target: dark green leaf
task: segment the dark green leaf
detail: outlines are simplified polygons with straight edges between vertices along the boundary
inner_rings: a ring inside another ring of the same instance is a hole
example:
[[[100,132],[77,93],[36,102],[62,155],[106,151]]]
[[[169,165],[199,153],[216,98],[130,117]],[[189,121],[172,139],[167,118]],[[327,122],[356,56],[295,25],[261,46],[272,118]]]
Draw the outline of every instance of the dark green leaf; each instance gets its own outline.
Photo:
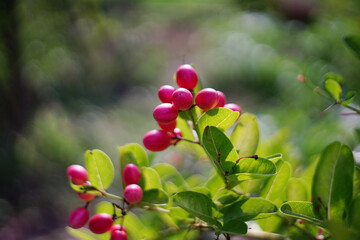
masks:
[[[238,220],[245,221],[264,218],[268,217],[277,212],[277,208],[274,204],[267,200],[260,198],[250,198],[246,199],[243,199],[227,206],[221,209],[221,211],[224,215],[224,222],[225,222],[237,219]]]
[[[350,208],[348,219],[348,225],[354,229],[358,229],[356,230],[360,231],[360,195],[357,195],[352,201]]]
[[[347,93],[344,100],[342,101],[342,105],[345,106],[349,105],[350,104],[354,101],[356,96],[356,92],[355,91],[351,91]]]
[[[241,115],[238,123],[235,128],[230,138],[235,148],[239,151],[238,153],[239,157],[248,156],[255,154],[258,145],[259,139],[259,129],[257,120],[255,115],[249,113],[245,113]]]
[[[143,193],[143,197],[141,201],[147,203],[159,205],[164,205],[168,203],[168,196],[165,191],[164,191],[161,189],[148,189],[150,190],[145,190]]]
[[[237,119],[239,115],[239,113],[226,108],[215,108],[204,113],[200,118],[197,123],[196,127],[199,134],[199,139],[202,139],[202,135],[204,130],[207,126],[212,126],[216,127],[222,131],[224,131],[230,127]]]
[[[336,102],[340,102],[340,98],[342,93],[342,89],[340,85],[337,81],[332,79],[327,79],[329,80],[325,80],[324,85],[324,86],[327,91],[336,101]]]
[[[112,162],[108,156],[103,152],[99,150],[91,150],[93,151],[88,150],[85,154],[85,160],[86,168],[88,172],[88,180],[90,181],[91,185],[95,187],[100,190],[102,190],[108,188],[111,184],[114,178],[114,168]]]
[[[135,143],[130,143],[123,146],[118,147],[119,152],[120,156],[120,171],[121,175],[124,168],[127,164],[132,163],[139,167],[140,168],[149,166],[149,161],[145,151],[139,144]]]
[[[353,196],[358,196],[356,195],[360,194],[360,168],[357,166],[355,166],[354,171],[354,189]]]
[[[360,37],[358,36],[353,35],[349,35],[344,38],[345,43],[352,49],[359,59],[360,59]]]
[[[183,191],[185,192],[180,192],[174,195],[173,198],[174,203],[188,212],[192,215],[199,218],[204,221],[221,229],[221,224],[217,221],[215,217],[217,214],[216,206],[209,197],[203,194],[195,192],[189,191]]]
[[[249,228],[247,226],[243,221],[239,220],[238,220],[234,219],[236,220],[231,220],[227,222],[224,222],[224,224],[221,230],[221,232],[237,235],[242,235],[247,233],[247,229]]]
[[[314,203],[315,212],[318,213],[321,219],[342,221],[348,214],[348,208],[352,199],[353,193],[354,160],[351,149],[349,147],[338,142],[334,142],[326,147],[322,152],[317,166],[313,180],[312,195]]]
[[[323,226],[323,224],[321,220],[317,219],[317,218],[314,212],[314,208],[312,202],[294,201],[292,202],[287,202],[283,204],[280,208],[280,212],[281,212],[286,215],[297,218],[303,219],[307,221],[315,224],[319,226]]]

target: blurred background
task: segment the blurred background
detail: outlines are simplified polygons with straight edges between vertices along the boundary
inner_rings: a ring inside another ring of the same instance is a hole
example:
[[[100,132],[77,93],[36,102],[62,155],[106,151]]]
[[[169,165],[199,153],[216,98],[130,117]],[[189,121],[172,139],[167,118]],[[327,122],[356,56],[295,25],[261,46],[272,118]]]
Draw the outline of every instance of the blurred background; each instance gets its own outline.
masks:
[[[319,113],[332,103],[316,94],[296,79],[299,73],[320,86],[327,71],[342,75],[348,88],[358,91],[360,87],[360,62],[342,40],[347,34],[360,34],[360,3],[356,0],[221,0],[132,0],[1,0],[0,6],[0,235],[6,239],[73,239],[64,231],[70,211],[83,204],[69,187],[65,174],[67,166],[77,163],[84,165],[84,150],[98,148],[106,152],[118,167],[118,146],[132,142],[141,143],[144,133],[158,127],[152,117],[153,108],[158,104],[157,91],[162,84],[174,85],[173,75],[179,65],[186,63],[194,64],[204,86],[216,88],[226,94],[228,102],[238,103],[245,112],[255,113],[260,121],[262,146],[268,146],[272,153],[283,152],[285,158],[292,161],[295,173],[311,163],[312,157],[330,142],[340,140],[354,148],[360,143],[354,130],[360,123],[359,116],[339,116],[340,109],[335,109],[319,117]],[[171,149],[154,157],[159,161],[172,160]],[[120,179],[118,175],[112,192],[119,193]]]

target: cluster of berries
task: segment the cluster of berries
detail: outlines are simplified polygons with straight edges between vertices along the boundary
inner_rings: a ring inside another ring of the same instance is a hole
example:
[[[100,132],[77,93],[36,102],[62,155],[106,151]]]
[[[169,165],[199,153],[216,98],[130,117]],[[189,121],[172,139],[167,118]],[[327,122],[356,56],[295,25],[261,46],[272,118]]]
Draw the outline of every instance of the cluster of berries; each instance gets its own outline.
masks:
[[[197,106],[205,112],[213,108],[222,107],[228,108],[234,111],[238,111],[241,115],[241,108],[235,104],[226,104],[226,99],[224,93],[211,88],[206,88],[199,91],[194,98],[194,93],[193,89],[197,86],[198,80],[198,76],[194,68],[188,64],[184,64],[179,67],[176,72],[176,82],[180,88],[177,89],[169,85],[161,86],[158,92],[158,96],[162,103],[155,107],[153,114],[154,119],[156,120],[161,129],[152,130],[145,134],[143,138],[143,144],[148,150],[155,151],[161,151],[166,149],[172,144],[176,144],[182,137],[181,130],[176,128],[176,121],[179,111],[186,111],[191,109],[192,107]]]
[[[134,164],[127,164],[123,170],[122,175],[123,182],[126,186],[124,190],[124,197],[127,202],[131,204],[134,204],[140,202],[143,196],[143,192],[141,188],[138,184],[140,180],[141,176],[141,174],[139,168]]]
[[[70,180],[71,178],[72,183],[76,185],[91,186],[91,184],[88,180],[88,174],[86,169],[80,165],[72,165],[67,168],[67,176]],[[80,198],[86,202],[90,202],[92,200],[96,197],[96,194],[88,193],[83,193],[77,192],[77,193]]]

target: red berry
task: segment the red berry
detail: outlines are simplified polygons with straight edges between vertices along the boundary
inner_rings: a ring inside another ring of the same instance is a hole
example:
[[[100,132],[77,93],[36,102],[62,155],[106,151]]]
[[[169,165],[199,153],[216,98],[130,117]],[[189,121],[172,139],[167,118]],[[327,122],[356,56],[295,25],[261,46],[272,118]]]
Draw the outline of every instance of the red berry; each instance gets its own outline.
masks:
[[[116,230],[120,230],[126,232],[127,234],[127,231],[125,227],[119,224],[115,224],[111,226],[110,231],[111,233]]]
[[[177,70],[176,75],[176,81],[179,87],[188,89],[190,90],[195,88],[197,84],[198,80],[198,78],[197,74],[195,70],[192,66],[188,64],[183,64],[185,65],[181,65]]]
[[[143,196],[143,192],[140,186],[136,184],[131,184],[127,186],[126,186],[124,190],[124,197],[127,202],[132,204],[140,202]]]
[[[237,105],[232,103],[228,103],[230,104],[226,104],[224,107],[232,110],[235,111],[239,112],[239,117],[237,118],[239,118],[242,112],[241,108],[239,108],[241,107]]]
[[[155,108],[153,112],[153,116],[156,121],[162,124],[169,124],[176,120],[177,116],[178,116],[178,112],[174,105],[169,103],[162,103]]]
[[[87,202],[91,201],[92,200],[96,197],[96,194],[90,193],[83,193],[77,192],[78,196],[83,200]],[[88,181],[87,181],[81,185],[87,186],[91,186],[91,183]]]
[[[161,102],[166,103],[172,103],[172,95],[173,93],[176,89],[173,87],[169,85],[162,85],[158,91],[158,95]]]
[[[127,235],[128,234],[124,231],[118,230],[116,230],[111,233],[111,239],[109,240],[128,240]]]
[[[97,234],[101,234],[106,232],[109,231],[113,223],[113,219],[112,219],[111,215],[110,215],[106,213],[100,213],[98,214],[94,214],[96,215],[92,216],[89,223],[89,227],[92,232]]]
[[[200,108],[206,111],[214,108],[217,104],[219,100],[218,92],[215,90],[211,88],[205,88],[198,92],[195,99],[196,105]]]
[[[87,222],[89,218],[89,213],[87,209],[83,208],[77,208],[71,213],[68,219],[68,222],[69,226],[75,229],[77,229],[83,227]]]
[[[161,127],[160,128],[167,132],[172,132],[176,127],[176,123],[177,125],[176,119],[175,121],[169,124],[163,124],[159,123],[157,124]]]
[[[88,179],[88,175],[87,170],[83,167],[79,165],[72,165],[67,168],[67,174],[68,178],[71,178],[72,182],[77,185],[81,185]]]
[[[179,88],[172,94],[172,98],[173,104],[174,105],[176,109],[184,111],[189,109],[192,105],[193,101],[193,97],[191,92],[188,90],[184,88]]]
[[[226,98],[224,93],[220,91],[217,91],[219,98],[218,104],[214,107],[224,107],[224,106],[226,102]]]
[[[170,144],[171,140],[171,135],[166,132],[162,130],[152,130],[145,134],[145,135],[143,138],[143,143],[146,148],[151,151],[161,151],[166,149]]]
[[[123,170],[122,175],[123,183],[124,181],[125,185],[136,184],[138,184],[140,180],[141,176],[141,174],[139,168],[134,164],[127,164]]]

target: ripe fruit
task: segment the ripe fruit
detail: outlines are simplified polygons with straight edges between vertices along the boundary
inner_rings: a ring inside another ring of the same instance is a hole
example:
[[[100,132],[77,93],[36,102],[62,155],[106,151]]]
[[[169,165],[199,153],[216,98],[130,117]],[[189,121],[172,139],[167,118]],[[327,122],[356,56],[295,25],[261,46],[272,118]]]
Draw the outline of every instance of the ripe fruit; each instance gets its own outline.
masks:
[[[153,116],[156,121],[162,124],[169,124],[176,120],[177,116],[178,116],[178,112],[174,105],[169,103],[162,103],[155,108],[153,112]]]
[[[136,184],[131,184],[127,186],[126,186],[124,190],[124,197],[127,202],[133,204],[141,201],[141,200],[143,196],[143,192],[140,186]]]
[[[242,111],[240,107],[240,106],[237,105],[232,103],[228,103],[230,104],[226,104],[224,107],[232,110],[235,111],[239,112],[239,115],[238,119],[240,116]]]
[[[128,240],[127,235],[128,234],[124,231],[118,230],[116,230],[111,233],[111,239],[109,240]]]
[[[119,230],[123,231],[127,233],[127,231],[125,227],[119,224],[116,224],[112,225],[109,231],[112,233],[113,231],[118,230]]]
[[[215,90],[211,88],[205,88],[198,92],[195,99],[196,105],[200,108],[206,111],[211,109],[215,107],[218,103],[219,99],[218,92]]]
[[[164,150],[170,145],[171,139],[171,138],[170,134],[162,130],[152,130],[145,134],[145,135],[143,138],[143,143],[146,148],[151,151],[160,151]]]
[[[89,223],[89,227],[92,232],[97,234],[101,234],[106,232],[109,231],[113,223],[113,219],[112,218],[109,214],[105,213],[101,213],[97,214],[94,214],[96,215],[92,216]]]
[[[91,201],[92,200],[96,197],[96,194],[90,193],[83,193],[77,192],[78,196],[83,200],[87,202]],[[91,183],[88,181],[87,181],[81,185],[87,186],[91,186]]]
[[[87,209],[83,208],[77,208],[71,213],[68,219],[68,225],[73,228],[76,229],[83,227],[87,222],[89,218],[89,213]]]
[[[189,109],[192,105],[193,101],[193,97],[190,91],[184,88],[179,88],[172,94],[172,98],[173,104],[174,105],[176,109],[184,111]]]
[[[158,95],[161,102],[166,103],[172,103],[172,95],[173,93],[176,89],[173,87],[169,85],[162,85],[158,91]]]
[[[217,91],[219,98],[218,104],[214,107],[224,107],[224,106],[226,102],[226,98],[224,93],[220,91]]]
[[[68,178],[70,178],[74,184],[78,185],[82,185],[88,178],[88,174],[86,169],[80,165],[72,165],[67,168],[67,174]]]
[[[160,128],[167,132],[172,132],[176,127],[176,123],[177,125],[176,119],[175,121],[169,124],[163,124],[159,123],[157,124],[161,127]]]
[[[124,181],[125,185],[136,184],[138,184],[140,180],[141,176],[141,174],[139,168],[134,164],[127,164],[123,170],[122,175],[123,183]]]
[[[185,65],[181,65],[177,70],[176,75],[176,81],[179,87],[188,89],[190,90],[195,88],[197,84],[198,80],[198,78],[197,74],[195,70],[192,66],[188,64],[183,64]]]

